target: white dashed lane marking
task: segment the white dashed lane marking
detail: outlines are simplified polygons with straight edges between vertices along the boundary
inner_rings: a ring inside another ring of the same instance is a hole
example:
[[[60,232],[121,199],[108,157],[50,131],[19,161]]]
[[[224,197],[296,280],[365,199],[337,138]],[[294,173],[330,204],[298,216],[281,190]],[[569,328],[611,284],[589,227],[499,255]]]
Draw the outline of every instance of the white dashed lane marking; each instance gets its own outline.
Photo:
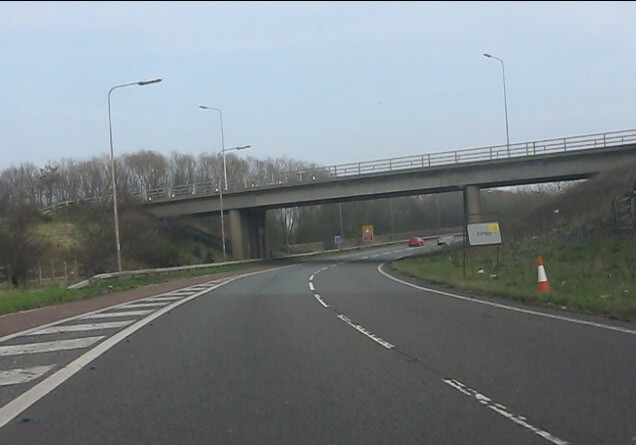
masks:
[[[511,414],[503,404],[496,403],[486,396],[454,379],[443,379],[443,382],[465,395],[474,399],[485,406],[518,425],[536,434],[546,440],[556,445],[567,445],[570,443],[563,440],[540,428],[538,428],[529,423],[525,417]],[[397,347],[371,332],[364,327],[355,323],[344,314],[337,314],[337,318],[367,337],[388,350],[397,349]],[[316,299],[325,307],[329,307],[317,293],[313,281],[315,277],[313,273],[309,278],[309,288]],[[377,270],[384,275],[388,275],[381,271],[381,264]],[[363,260],[369,257],[362,257]]]
[[[454,379],[443,379],[444,382],[461,393],[469,397],[473,398],[480,403],[515,423],[533,432],[543,438],[557,445],[568,445],[569,442],[562,440],[548,432],[530,424],[525,417],[511,414],[505,406],[498,403],[496,403],[486,396]]]
[[[329,306],[320,296],[319,294],[315,293],[314,292],[314,296],[316,299],[323,307],[328,308]]]
[[[372,333],[363,327],[358,324],[354,324],[349,318],[342,314],[339,314],[338,317],[340,319],[348,325],[356,330],[374,341],[387,349],[393,349],[395,346]]]

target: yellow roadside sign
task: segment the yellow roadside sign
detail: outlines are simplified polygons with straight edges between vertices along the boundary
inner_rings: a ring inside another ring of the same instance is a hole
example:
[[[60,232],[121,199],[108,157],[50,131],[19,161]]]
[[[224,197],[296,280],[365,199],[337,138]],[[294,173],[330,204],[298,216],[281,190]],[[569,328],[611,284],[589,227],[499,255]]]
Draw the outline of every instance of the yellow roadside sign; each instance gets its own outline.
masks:
[[[373,241],[373,225],[363,225],[362,228],[362,235],[363,241],[368,242]]]

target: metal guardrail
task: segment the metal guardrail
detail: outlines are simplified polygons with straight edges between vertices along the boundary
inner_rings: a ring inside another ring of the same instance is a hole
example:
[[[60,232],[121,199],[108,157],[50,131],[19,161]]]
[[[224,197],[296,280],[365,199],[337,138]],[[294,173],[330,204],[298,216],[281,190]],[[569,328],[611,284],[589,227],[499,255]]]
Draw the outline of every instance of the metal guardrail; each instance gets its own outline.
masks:
[[[93,284],[102,280],[123,278],[140,277],[151,275],[166,274],[175,273],[199,269],[211,269],[231,265],[237,265],[261,262],[263,260],[257,259],[252,260],[244,260],[230,261],[219,263],[212,263],[184,266],[160,268],[136,270],[98,274],[72,285],[68,286],[68,289],[79,289]]]
[[[41,209],[42,214],[46,215],[59,208],[66,207],[73,205],[79,202],[90,203],[101,202],[105,202],[109,201],[111,197],[100,197],[84,198],[77,200],[66,200],[54,203]]]
[[[510,144],[458,150],[445,152],[392,158],[319,167],[304,171],[295,172],[299,179],[291,177],[268,183],[257,184],[253,182],[228,182],[228,192],[244,190],[257,187],[275,187],[301,184],[307,182],[331,181],[335,179],[411,169],[417,169],[484,161],[526,157],[588,149],[598,149],[630,143],[636,143],[636,130],[618,131]],[[196,195],[201,196],[218,194],[220,192],[213,181],[182,185],[169,188],[150,189],[145,193],[148,201],[176,199]]]
[[[136,270],[98,274],[86,279],[68,286],[67,289],[71,290],[80,289],[97,283],[103,280],[112,279],[138,277],[142,277],[152,275],[177,273],[185,271],[200,269],[211,269],[222,266],[261,263],[268,260],[259,259],[253,259],[249,260],[242,260],[230,261],[219,263],[212,263],[184,266],[148,269]],[[407,239],[399,239],[399,240],[376,242],[369,244],[353,246],[341,249],[324,249],[316,251],[289,255],[282,257],[269,260],[281,260],[305,257],[310,257],[326,253],[334,253],[346,251],[357,250],[369,247],[375,247],[400,243],[404,243]],[[461,231],[443,235],[437,235],[422,237],[424,239],[448,238],[446,244],[450,245],[455,237],[462,236]]]

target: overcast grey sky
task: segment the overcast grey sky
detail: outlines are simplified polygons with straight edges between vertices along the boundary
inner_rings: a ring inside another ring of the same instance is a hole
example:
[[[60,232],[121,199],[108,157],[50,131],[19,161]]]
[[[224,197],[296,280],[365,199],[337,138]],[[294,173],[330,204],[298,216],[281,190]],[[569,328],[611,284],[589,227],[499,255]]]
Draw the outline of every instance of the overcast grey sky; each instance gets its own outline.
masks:
[[[322,166],[501,144],[506,142],[502,64],[482,55],[486,52],[504,60],[510,143],[636,128],[636,2],[123,2],[0,2],[0,52],[2,59],[0,90],[0,170],[30,162],[38,166],[66,159],[80,161],[109,154],[107,91],[115,85],[156,77],[164,79],[156,85],[123,87],[111,93],[114,155],[150,150],[169,156],[174,152],[185,154],[217,153],[221,148],[220,113],[198,109],[199,104],[222,109],[225,146],[252,145],[239,155],[260,159],[289,158]]]

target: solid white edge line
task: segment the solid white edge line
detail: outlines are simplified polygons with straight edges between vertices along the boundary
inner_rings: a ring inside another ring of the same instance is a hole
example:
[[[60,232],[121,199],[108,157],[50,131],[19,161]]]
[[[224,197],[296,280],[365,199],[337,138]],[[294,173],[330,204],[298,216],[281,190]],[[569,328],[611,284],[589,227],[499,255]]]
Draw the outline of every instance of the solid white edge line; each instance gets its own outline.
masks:
[[[29,333],[36,330],[65,323],[71,321],[90,315],[121,307],[133,302],[148,301],[154,301],[155,299],[178,300],[182,299],[184,295],[191,295],[191,292],[187,292],[183,295],[179,296],[172,294],[175,292],[182,292],[192,286],[190,286],[183,288],[147,297],[142,297],[138,299],[129,301],[119,304],[91,311],[41,325],[18,332],[6,335],[0,338],[0,343]],[[259,271],[231,278],[226,281],[214,279],[201,284],[209,283],[211,288],[219,284],[224,284],[240,277],[248,276],[263,272],[280,269],[284,267],[292,267],[290,266],[283,266],[278,268],[268,269],[264,271]]]
[[[0,429],[23,411],[35,403],[78,372],[95,359],[136,331],[167,312],[207,292],[202,290],[202,292],[176,302],[159,310],[108,338],[95,347],[52,375],[0,408]]]
[[[538,316],[572,323],[590,326],[614,331],[634,335],[636,335],[636,330],[583,320],[562,316],[526,309],[506,305],[454,294],[449,292],[442,291],[421,286],[396,278],[383,271],[382,268],[386,263],[381,263],[377,269],[379,273],[392,280],[416,289],[421,290],[470,302],[498,308],[515,312]]]
[[[7,335],[3,337],[0,337],[0,343],[24,335],[28,335],[32,332],[40,329],[58,325],[71,321],[74,321],[83,317],[84,317],[120,307],[130,303],[133,301],[137,302],[141,300],[145,300],[153,297],[142,297],[142,298],[107,307],[84,313],[74,316],[55,321],[41,325],[22,331]],[[166,294],[160,294],[157,296],[168,295]]]
[[[189,301],[236,280],[261,273],[274,271],[281,268],[275,268],[232,277],[223,282],[174,303],[159,310],[108,338],[86,353],[8,403],[0,408],[0,429],[22,412],[52,391],[82,369],[92,361],[101,355],[133,333],[152,321],[169,311]]]

